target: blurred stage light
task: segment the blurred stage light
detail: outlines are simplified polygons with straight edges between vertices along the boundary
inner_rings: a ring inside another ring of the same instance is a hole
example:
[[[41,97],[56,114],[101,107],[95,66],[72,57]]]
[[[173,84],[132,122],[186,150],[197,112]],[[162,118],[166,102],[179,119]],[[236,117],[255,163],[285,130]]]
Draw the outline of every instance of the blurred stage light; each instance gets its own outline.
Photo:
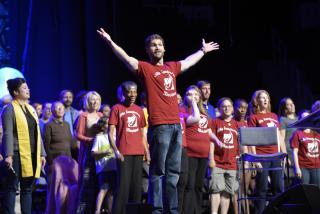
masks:
[[[4,96],[9,94],[8,90],[7,89],[7,84],[6,82],[7,80],[19,77],[24,78],[23,74],[19,71],[16,69],[9,67],[4,67],[0,69],[0,98],[2,98]]]

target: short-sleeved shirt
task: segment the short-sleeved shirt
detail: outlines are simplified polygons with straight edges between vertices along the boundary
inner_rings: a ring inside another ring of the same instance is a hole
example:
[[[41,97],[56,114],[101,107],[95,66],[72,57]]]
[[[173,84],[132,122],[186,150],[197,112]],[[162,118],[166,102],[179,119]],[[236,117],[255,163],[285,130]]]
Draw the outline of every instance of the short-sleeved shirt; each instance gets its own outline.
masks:
[[[147,99],[147,103],[149,115],[149,122],[151,126],[163,124],[176,124],[180,123],[179,117],[179,113],[177,97],[176,82],[176,78],[181,71],[181,62],[165,62],[162,66],[154,65],[143,61],[139,61],[139,65],[138,67],[137,74],[139,78],[143,84],[146,91]]]
[[[208,157],[210,150],[210,140],[209,131],[211,127],[212,120],[206,115],[202,114],[200,114],[200,121],[191,125],[186,125],[186,134],[187,150],[187,154],[189,157],[204,158],[208,158]],[[189,117],[187,116],[187,114],[185,118]]]
[[[134,104],[130,106],[126,106],[122,104],[117,104],[112,107],[109,121],[109,125],[115,125],[117,134],[116,139],[117,146],[120,152],[124,155],[144,155],[144,148],[142,138],[142,134],[143,136],[142,130],[146,125],[146,123],[143,111],[139,106]]]
[[[291,148],[298,148],[298,156],[299,166],[302,168],[320,168],[320,155],[319,151],[320,143],[320,134],[315,132],[308,133],[304,132],[301,130],[296,130],[293,134],[291,139],[290,140]]]
[[[248,126],[251,127],[279,127],[279,123],[277,115],[271,112],[267,113],[263,113],[251,114],[248,119]],[[259,154],[273,154],[278,152],[278,148],[277,145],[272,145],[268,146],[256,146],[256,153]]]
[[[233,119],[231,121],[227,122],[220,118],[217,118],[213,120],[212,125],[212,130],[213,132],[221,142],[222,143],[222,147],[218,146],[215,146],[214,153],[214,158],[217,167],[228,170],[235,170],[237,167],[236,157],[239,155],[238,130],[239,126],[238,122]]]

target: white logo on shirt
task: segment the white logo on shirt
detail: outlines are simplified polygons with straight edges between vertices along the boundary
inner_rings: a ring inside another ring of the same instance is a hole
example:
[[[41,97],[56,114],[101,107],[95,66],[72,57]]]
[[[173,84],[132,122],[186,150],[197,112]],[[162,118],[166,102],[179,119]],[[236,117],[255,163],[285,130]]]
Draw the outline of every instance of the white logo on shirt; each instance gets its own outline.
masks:
[[[223,138],[223,142],[227,144],[233,144],[233,135],[230,131],[229,133],[224,133]]]
[[[229,133],[224,133],[223,136],[223,140],[222,147],[226,149],[233,149],[234,147],[233,139],[233,135],[230,130]]]
[[[134,115],[128,117],[127,120],[128,127],[133,128],[138,126],[137,123],[137,119],[136,115],[132,114]]]
[[[307,156],[314,158],[320,157],[319,156],[319,152],[318,143],[316,141],[312,141],[312,142],[307,144],[307,150],[308,148]]]
[[[164,78],[164,86],[165,90],[174,90],[174,88],[173,79],[171,75],[168,76],[170,77]]]
[[[128,115],[126,120],[127,126],[126,131],[129,132],[138,132],[139,130],[138,121],[140,117],[140,116],[137,112],[133,111],[127,111],[126,109],[125,114]],[[123,111],[122,115],[124,113]]]
[[[207,129],[208,125],[208,119],[202,115],[200,115],[199,125],[198,132],[204,133],[208,133],[208,127]]]
[[[269,122],[268,124],[267,122],[267,127],[276,127],[276,124],[273,122]]]
[[[173,73],[169,71],[165,70],[160,73],[164,76],[163,81],[163,86],[164,88],[163,95],[167,97],[172,97],[176,96],[175,85],[175,77],[174,73]]]
[[[201,116],[199,123],[199,128],[205,129],[206,127],[207,129],[208,123],[208,121],[206,117]]]

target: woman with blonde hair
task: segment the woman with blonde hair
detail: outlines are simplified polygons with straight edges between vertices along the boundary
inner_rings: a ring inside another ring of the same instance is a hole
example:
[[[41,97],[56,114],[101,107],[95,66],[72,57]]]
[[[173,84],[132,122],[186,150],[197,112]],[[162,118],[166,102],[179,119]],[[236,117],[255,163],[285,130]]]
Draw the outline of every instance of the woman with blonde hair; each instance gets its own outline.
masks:
[[[93,141],[98,131],[95,126],[95,125],[102,115],[99,111],[101,104],[101,97],[97,92],[93,91],[89,91],[85,96],[83,100],[83,104],[85,111],[80,114],[77,122],[75,135],[80,142],[80,148],[78,161],[79,167],[79,198],[78,202],[77,213],[93,213],[95,209],[94,203],[95,199],[96,182],[95,181],[96,177],[95,168],[95,161],[91,153]]]

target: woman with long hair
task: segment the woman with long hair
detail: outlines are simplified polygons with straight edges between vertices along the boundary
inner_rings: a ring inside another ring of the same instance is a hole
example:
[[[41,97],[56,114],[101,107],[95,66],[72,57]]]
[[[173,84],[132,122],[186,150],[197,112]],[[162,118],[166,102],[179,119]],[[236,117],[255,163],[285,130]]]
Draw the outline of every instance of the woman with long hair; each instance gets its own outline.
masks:
[[[97,92],[93,91],[89,91],[85,96],[83,100],[83,104],[85,111],[80,114],[77,122],[76,129],[76,136],[80,142],[80,148],[78,161],[79,167],[79,198],[78,202],[77,213],[93,213],[95,209],[94,210],[94,205],[96,186],[95,160],[91,154],[92,146],[95,137],[98,131],[95,126],[97,122],[103,114],[99,111],[101,104],[101,97]]]
[[[265,168],[266,169],[276,167],[281,167],[281,163],[279,159],[267,162],[256,162],[255,164],[256,168],[261,168],[261,170],[258,170],[256,178],[256,193],[259,200],[256,200],[255,213],[261,213],[264,209],[266,205],[266,198],[268,190],[268,177],[270,173],[272,188],[274,194],[278,194],[283,192],[283,172],[279,170],[275,171],[262,170]],[[250,103],[251,109],[251,113],[248,119],[248,127],[280,127],[277,115],[271,112],[271,103],[270,96],[268,92],[264,90],[256,90],[253,95]],[[273,154],[278,152],[278,145],[273,145],[269,146],[258,146],[252,147],[252,152],[255,154]],[[281,152],[286,153],[286,148],[284,142],[280,138],[280,148]]]
[[[203,107],[202,99],[200,99],[201,94],[200,90],[197,86],[191,85],[186,91],[184,102],[186,113],[185,119],[186,125],[186,135],[188,163],[188,180],[185,192],[184,200],[183,204],[184,204],[183,212],[192,214],[197,213],[195,214],[201,213],[202,199],[202,189],[206,171],[207,170],[208,162],[210,167],[213,167],[214,163],[213,152],[214,145],[211,141],[217,142],[219,145],[217,137],[212,133],[211,128],[212,121]],[[192,109],[193,98],[195,101],[199,109],[200,113],[200,120],[188,120],[188,114],[192,115],[193,107]]]
[[[294,176],[292,165],[293,165],[292,149],[291,149],[289,141],[293,133],[296,129],[294,128],[289,128],[288,126],[298,120],[296,113],[295,105],[293,101],[290,97],[285,97],[280,100],[278,113],[280,125],[279,131],[280,129],[280,136],[285,143],[287,152],[288,154],[290,170],[289,171],[289,177],[291,180]]]

